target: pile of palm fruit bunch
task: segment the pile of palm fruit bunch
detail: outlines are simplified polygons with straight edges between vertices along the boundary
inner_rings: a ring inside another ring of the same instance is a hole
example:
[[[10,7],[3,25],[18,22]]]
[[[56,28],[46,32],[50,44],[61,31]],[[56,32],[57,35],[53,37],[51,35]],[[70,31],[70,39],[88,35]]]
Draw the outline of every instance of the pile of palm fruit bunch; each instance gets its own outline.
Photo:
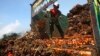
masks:
[[[0,40],[0,56],[5,56],[9,54],[10,51],[10,54],[13,54],[13,56],[89,56],[96,55],[95,41],[94,41],[92,29],[91,25],[91,21],[90,12],[89,5],[87,4],[83,5],[77,5],[71,9],[69,13],[67,14],[68,24],[69,22],[68,27],[66,30],[66,33],[64,37],[64,39],[59,39],[58,37],[54,38],[46,39],[47,38],[41,39],[40,34],[39,32],[31,31],[27,32],[21,37],[19,37],[13,40],[14,39],[4,40]],[[38,25],[38,26],[41,30],[41,26]],[[40,21],[39,23],[38,21],[37,23],[41,25]],[[43,24],[44,26],[44,23]]]
[[[75,33],[77,33],[83,35],[93,35],[92,28],[91,24],[92,26],[91,21],[90,9],[89,6],[90,8],[89,4],[81,5],[77,4],[74,8],[71,9],[67,16],[68,17],[68,21],[69,25],[67,30],[66,33],[67,34],[70,36],[71,36]]]
[[[23,56],[27,55],[32,56],[60,56],[58,55],[63,56],[69,56],[67,55],[72,56],[78,56],[76,55],[83,56],[87,56],[85,55],[90,56],[92,55],[92,52],[95,52],[94,42],[93,39],[89,38],[92,36],[85,36],[82,38],[81,38],[82,36],[78,37],[72,37],[65,39],[57,39],[59,38],[51,39],[37,39],[22,37],[24,38],[18,38],[14,40],[10,39],[11,40],[6,40],[2,41],[2,44],[0,44],[1,50],[0,55],[4,56],[8,54],[8,53],[12,51],[12,54],[15,56]]]

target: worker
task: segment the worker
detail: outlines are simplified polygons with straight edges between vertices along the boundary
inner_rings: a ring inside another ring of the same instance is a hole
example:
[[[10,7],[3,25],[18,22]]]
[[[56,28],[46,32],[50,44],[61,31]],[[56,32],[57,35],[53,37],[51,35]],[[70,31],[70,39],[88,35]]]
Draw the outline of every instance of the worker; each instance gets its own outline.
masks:
[[[60,19],[61,13],[59,9],[59,5],[56,1],[53,5],[53,9],[50,9],[50,16],[51,14],[50,19],[50,34],[52,38],[52,34],[54,30],[54,24],[56,26],[62,38],[64,38],[64,33],[59,23],[59,19],[58,21],[59,17]]]

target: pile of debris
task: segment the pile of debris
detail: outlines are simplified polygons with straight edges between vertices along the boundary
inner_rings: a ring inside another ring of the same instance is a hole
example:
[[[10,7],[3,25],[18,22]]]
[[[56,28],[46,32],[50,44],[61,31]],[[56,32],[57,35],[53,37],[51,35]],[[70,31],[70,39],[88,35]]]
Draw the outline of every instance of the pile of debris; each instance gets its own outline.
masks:
[[[72,9],[70,11],[67,16],[68,17],[68,21],[69,25],[67,30],[66,33],[67,34],[70,36],[71,36],[75,33],[77,33],[83,35],[93,35],[92,32],[93,34],[91,24],[91,17],[90,13],[89,4],[84,4],[86,5],[77,5]]]

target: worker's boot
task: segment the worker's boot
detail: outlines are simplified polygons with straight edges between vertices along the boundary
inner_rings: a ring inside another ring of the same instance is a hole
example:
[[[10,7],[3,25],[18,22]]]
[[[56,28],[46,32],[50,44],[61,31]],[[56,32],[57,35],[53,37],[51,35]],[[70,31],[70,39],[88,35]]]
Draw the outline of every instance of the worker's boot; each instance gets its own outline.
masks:
[[[61,34],[61,38],[64,38],[64,33],[59,33]]]

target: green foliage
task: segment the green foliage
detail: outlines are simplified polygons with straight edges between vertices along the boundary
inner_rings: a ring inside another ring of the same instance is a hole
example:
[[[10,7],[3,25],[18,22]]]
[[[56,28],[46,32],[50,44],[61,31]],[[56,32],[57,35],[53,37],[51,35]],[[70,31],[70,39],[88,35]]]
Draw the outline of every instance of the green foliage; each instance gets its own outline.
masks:
[[[21,36],[17,33],[12,33],[10,34],[4,34],[2,40],[14,40],[18,37]]]

